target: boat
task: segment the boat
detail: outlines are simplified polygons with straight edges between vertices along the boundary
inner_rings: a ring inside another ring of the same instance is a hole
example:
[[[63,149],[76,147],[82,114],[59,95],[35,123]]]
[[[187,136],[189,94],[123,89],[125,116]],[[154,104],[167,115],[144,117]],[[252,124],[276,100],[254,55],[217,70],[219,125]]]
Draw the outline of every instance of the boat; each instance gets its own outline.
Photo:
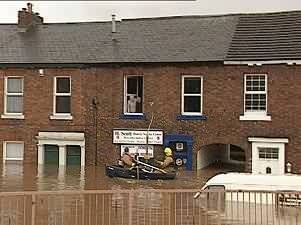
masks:
[[[136,169],[131,169],[125,168],[121,166],[117,165],[106,165],[106,175],[109,177],[118,177],[130,179],[138,179],[137,175],[138,175]],[[160,172],[150,172],[146,170],[143,170],[139,168],[139,179],[148,180],[168,180],[175,179],[176,175],[176,172],[168,172],[164,173]]]

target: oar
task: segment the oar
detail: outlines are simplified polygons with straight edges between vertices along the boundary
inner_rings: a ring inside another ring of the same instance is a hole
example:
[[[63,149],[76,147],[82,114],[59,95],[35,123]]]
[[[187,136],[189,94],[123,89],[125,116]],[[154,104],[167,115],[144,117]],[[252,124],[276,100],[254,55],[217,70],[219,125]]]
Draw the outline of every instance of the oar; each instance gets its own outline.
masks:
[[[135,160],[137,164],[140,164],[145,166],[159,171],[166,174],[167,172],[164,170],[159,168],[145,163],[138,160]]]

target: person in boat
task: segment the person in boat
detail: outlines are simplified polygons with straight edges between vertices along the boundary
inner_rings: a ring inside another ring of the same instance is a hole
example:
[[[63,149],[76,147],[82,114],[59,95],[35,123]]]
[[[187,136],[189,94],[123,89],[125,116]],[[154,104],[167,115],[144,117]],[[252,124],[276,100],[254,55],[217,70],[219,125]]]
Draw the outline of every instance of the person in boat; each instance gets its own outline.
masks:
[[[161,169],[166,169],[172,167],[173,167],[173,163],[174,161],[172,155],[172,151],[170,147],[167,147],[164,149],[165,157],[164,161],[157,161]]]
[[[121,161],[124,167],[126,167],[131,168],[135,166],[135,163],[133,158],[130,154],[129,152],[129,148],[127,147],[125,147],[124,152],[121,158]]]

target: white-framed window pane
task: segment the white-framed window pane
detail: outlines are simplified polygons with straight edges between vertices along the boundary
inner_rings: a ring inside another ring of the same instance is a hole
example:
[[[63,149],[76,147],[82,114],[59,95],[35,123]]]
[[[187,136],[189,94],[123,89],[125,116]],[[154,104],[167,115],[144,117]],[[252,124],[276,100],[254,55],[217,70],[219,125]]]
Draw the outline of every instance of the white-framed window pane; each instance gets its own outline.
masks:
[[[56,113],[70,113],[71,111],[71,97],[69,96],[56,96]]]
[[[125,108],[127,113],[143,113],[143,77],[141,76],[128,76],[126,79],[126,85],[125,102],[126,106]]]
[[[246,94],[245,100],[246,110],[249,111],[265,111],[266,109],[266,94]]]
[[[201,110],[202,104],[202,77],[194,76],[184,76],[182,82],[182,94],[183,92],[182,101],[183,101],[182,106],[182,112],[187,113],[196,113],[198,114],[202,112],[202,108]]]
[[[7,96],[6,109],[7,113],[22,113],[23,111],[23,96],[13,96],[9,95]]]
[[[201,96],[184,96],[184,112],[190,112],[199,113],[201,108]]]
[[[246,75],[245,78],[245,111],[248,112],[265,112],[267,109],[267,103],[266,78],[267,80],[266,75]]]
[[[265,76],[263,75],[247,75],[246,78],[246,91],[265,91]]]
[[[195,78],[185,78],[184,81],[184,94],[200,94],[201,92],[201,78],[197,78],[199,77]]]
[[[18,159],[22,160],[23,159],[24,147],[23,143],[13,143],[13,142],[11,143],[7,142],[6,145],[6,158],[7,160],[12,159]]]
[[[262,159],[278,159],[279,157],[279,148],[268,148],[260,147],[259,149],[258,147],[259,158]]]
[[[7,93],[23,93],[23,80],[22,78],[14,77],[8,77],[7,80]]]
[[[68,93],[72,92],[70,90],[70,78],[68,77],[63,77],[61,78],[57,77],[56,80],[56,93]]]

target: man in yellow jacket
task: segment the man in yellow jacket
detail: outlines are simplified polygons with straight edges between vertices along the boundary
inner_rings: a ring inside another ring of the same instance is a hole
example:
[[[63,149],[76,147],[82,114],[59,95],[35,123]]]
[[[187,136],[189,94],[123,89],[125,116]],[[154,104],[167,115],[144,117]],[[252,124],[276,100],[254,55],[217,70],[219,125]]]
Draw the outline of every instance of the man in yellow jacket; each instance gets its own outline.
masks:
[[[160,166],[160,168],[164,169],[172,165],[173,165],[173,161],[174,161],[172,157],[172,152],[171,148],[167,147],[164,149],[165,157],[165,158],[163,162],[162,161],[158,161],[158,162]]]

